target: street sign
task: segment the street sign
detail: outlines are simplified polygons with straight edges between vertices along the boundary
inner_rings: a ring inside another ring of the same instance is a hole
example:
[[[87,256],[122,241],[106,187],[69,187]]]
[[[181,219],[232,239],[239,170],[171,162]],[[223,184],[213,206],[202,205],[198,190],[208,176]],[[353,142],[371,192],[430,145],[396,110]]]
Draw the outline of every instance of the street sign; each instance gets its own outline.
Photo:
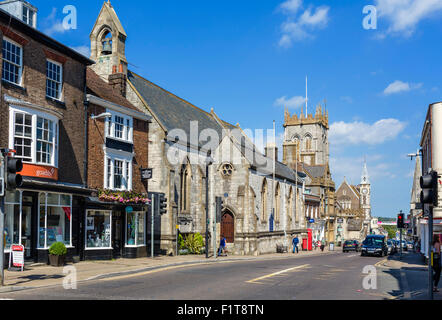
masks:
[[[314,219],[310,219],[309,222],[310,223],[315,223],[315,220]]]
[[[146,169],[140,169],[141,173],[141,180],[143,180],[143,181],[152,179],[153,175],[153,169],[149,169],[150,168]]]
[[[23,271],[24,265],[24,253],[25,249],[23,245],[11,245],[11,250],[9,262],[9,268],[10,268],[12,263],[13,268],[14,267],[18,267],[22,269],[20,270]]]

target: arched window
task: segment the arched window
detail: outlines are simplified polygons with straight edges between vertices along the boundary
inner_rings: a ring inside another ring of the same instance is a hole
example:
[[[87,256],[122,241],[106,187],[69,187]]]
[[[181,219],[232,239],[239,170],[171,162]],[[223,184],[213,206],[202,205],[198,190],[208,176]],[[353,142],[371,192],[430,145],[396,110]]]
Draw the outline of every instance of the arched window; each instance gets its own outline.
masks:
[[[275,221],[279,222],[280,218],[281,204],[281,198],[280,185],[278,182],[276,187],[275,194]]]
[[[103,33],[101,40],[102,47],[101,50],[101,55],[108,55],[112,54],[112,38],[113,40],[112,34],[110,30],[106,29]]]
[[[191,178],[191,174],[190,165],[185,165],[181,173],[181,211],[188,212],[190,211],[190,198]]]
[[[261,217],[264,222],[267,220],[267,198],[268,190],[267,181],[268,180],[264,179],[261,194]]]
[[[289,225],[290,225],[292,220],[293,220],[294,215],[293,202],[293,187],[290,187],[288,202],[288,209]]]
[[[308,133],[305,137],[305,150],[308,151],[312,150],[312,136],[309,134]]]

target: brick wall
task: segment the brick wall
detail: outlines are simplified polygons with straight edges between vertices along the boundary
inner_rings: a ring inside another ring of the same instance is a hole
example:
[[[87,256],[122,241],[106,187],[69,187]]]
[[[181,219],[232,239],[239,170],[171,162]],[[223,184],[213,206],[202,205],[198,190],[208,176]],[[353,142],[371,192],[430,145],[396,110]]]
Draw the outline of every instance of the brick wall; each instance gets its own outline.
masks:
[[[23,40],[22,50],[23,54],[23,79],[21,87],[2,82],[0,115],[3,123],[0,127],[0,146],[5,147],[9,146],[9,106],[4,100],[4,94],[23,100],[51,110],[55,110],[62,113],[63,117],[59,124],[59,181],[78,184],[83,184],[84,134],[84,108],[83,103],[84,97],[85,65],[52,49],[47,47],[25,35],[10,29],[7,36]],[[47,57],[60,60],[63,64],[63,103],[53,101],[46,98],[46,61]],[[0,36],[3,40],[5,26],[0,24]]]
[[[106,112],[105,108],[92,104],[89,106],[88,117],[88,186],[95,189],[103,189],[104,183],[104,152],[103,147],[106,143],[105,132],[105,120],[101,118],[94,120],[90,118],[92,114],[97,115]],[[148,168],[148,122],[134,118],[133,121],[133,132],[134,150],[135,156],[133,160],[133,168],[132,187],[133,191],[141,193],[147,193],[146,185],[142,183],[140,168]]]

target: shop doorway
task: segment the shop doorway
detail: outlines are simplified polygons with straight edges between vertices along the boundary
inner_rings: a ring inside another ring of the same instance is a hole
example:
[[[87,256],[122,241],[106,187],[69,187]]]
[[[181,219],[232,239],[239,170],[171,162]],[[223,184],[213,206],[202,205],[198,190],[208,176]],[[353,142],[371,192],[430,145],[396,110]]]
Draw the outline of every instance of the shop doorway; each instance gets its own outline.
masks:
[[[21,225],[20,229],[21,233],[21,243],[25,248],[25,260],[35,260],[36,256],[37,246],[37,241],[36,236],[37,232],[37,223],[35,218],[38,216],[35,201],[35,196],[31,193],[23,192],[22,199],[22,212],[20,221]]]
[[[234,243],[234,218],[233,214],[229,211],[225,211],[223,214],[221,224],[221,235],[222,235],[226,238],[226,242],[229,243]]]
[[[122,216],[120,212],[115,212],[115,210],[112,214],[112,242],[113,254],[113,258],[121,258],[122,256],[123,244],[123,225]]]

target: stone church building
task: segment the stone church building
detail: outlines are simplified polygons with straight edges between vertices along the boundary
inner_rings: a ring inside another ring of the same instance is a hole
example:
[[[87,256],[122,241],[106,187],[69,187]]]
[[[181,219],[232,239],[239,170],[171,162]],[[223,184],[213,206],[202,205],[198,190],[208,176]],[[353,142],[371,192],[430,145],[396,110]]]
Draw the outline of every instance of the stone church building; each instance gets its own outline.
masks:
[[[91,44],[91,59],[97,63],[92,67],[96,74],[110,84],[135,106],[152,118],[149,128],[149,139],[146,143],[149,167],[153,169],[153,177],[148,183],[148,191],[165,193],[168,200],[167,214],[161,216],[159,244],[163,254],[176,254],[177,225],[181,233],[205,233],[209,228],[211,253],[217,247],[221,235],[226,236],[228,249],[233,254],[252,255],[275,252],[277,245],[290,246],[293,235],[306,236],[306,224],[304,212],[303,192],[307,175],[300,170],[275,160],[277,153],[276,147],[269,147],[263,155],[239,126],[230,124],[220,119],[214,110],[206,111],[164,89],[129,69],[125,51],[127,35],[111,3],[105,1],[90,36]],[[222,197],[223,209],[220,223],[215,223],[215,197]],[[328,156],[324,150],[317,160],[312,160],[310,164],[323,163]],[[206,206],[209,212],[209,221],[206,220]],[[208,204],[205,198],[208,187]]]

